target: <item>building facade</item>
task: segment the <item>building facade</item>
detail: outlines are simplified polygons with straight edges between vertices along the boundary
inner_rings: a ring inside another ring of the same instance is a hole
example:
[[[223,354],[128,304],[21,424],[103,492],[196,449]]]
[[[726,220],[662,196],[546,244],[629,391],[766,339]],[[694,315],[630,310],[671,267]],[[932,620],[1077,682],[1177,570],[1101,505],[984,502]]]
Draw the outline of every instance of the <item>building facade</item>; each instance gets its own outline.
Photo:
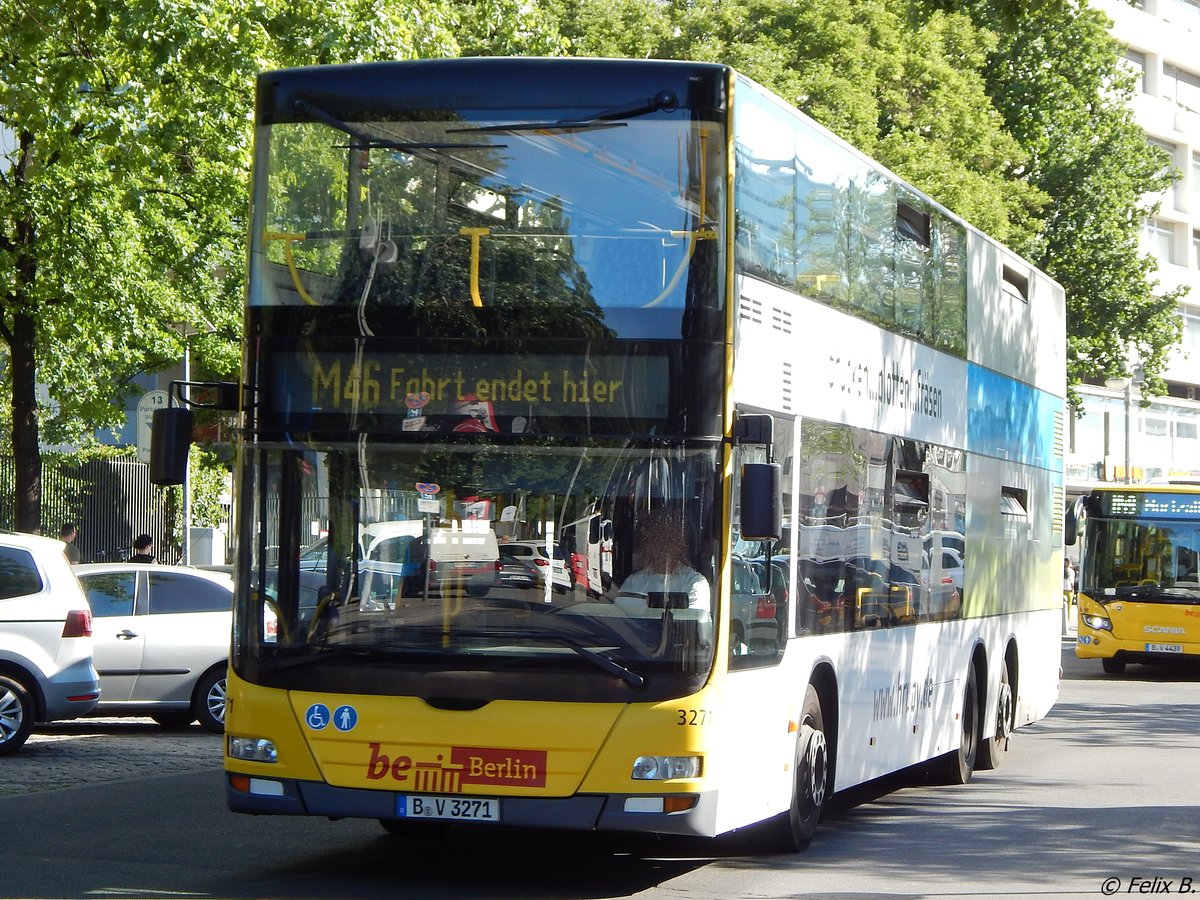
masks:
[[[1191,287],[1178,310],[1183,323],[1183,338],[1173,353],[1166,373],[1169,395],[1155,398],[1148,407],[1141,407],[1136,360],[1131,360],[1132,377],[1125,382],[1081,386],[1082,416],[1070,420],[1067,447],[1067,495],[1076,496],[1098,483],[1174,479],[1200,480],[1200,52],[1200,0],[1093,0],[1091,5],[1112,19],[1111,34],[1126,45],[1125,60],[1138,78],[1138,93],[1133,102],[1136,121],[1145,129],[1148,140],[1166,150],[1183,177],[1162,196],[1159,212],[1143,224],[1143,248],[1157,259],[1159,287],[1165,292],[1180,286]]]

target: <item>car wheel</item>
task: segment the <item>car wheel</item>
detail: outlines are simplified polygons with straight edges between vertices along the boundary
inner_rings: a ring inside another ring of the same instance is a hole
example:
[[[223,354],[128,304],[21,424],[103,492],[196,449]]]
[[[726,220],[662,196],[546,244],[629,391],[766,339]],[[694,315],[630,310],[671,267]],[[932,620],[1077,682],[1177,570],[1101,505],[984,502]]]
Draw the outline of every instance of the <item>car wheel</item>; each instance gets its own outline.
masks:
[[[5,755],[19,749],[26,741],[32,730],[36,714],[32,696],[23,683],[9,676],[0,676],[0,755]]]
[[[189,725],[196,720],[195,715],[189,710],[181,710],[177,711],[165,711],[156,713],[151,715],[151,719],[159,725],[165,728],[181,728]]]
[[[223,733],[226,708],[226,692],[227,666],[223,664],[208,671],[198,682],[194,695],[192,713],[206,731],[214,733]]]

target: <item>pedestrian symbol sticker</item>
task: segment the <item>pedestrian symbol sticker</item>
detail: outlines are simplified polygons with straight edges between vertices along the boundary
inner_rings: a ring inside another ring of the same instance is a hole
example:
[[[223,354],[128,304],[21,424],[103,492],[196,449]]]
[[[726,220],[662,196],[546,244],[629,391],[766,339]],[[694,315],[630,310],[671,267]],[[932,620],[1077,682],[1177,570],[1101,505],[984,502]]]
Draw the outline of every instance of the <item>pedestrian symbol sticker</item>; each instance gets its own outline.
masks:
[[[330,722],[330,716],[328,707],[320,703],[315,703],[310,706],[306,712],[305,719],[309,727],[314,730],[323,730]]]
[[[352,730],[357,723],[357,710],[353,707],[348,705],[344,705],[337,708],[334,713],[333,720],[335,727],[342,732],[346,732]]]

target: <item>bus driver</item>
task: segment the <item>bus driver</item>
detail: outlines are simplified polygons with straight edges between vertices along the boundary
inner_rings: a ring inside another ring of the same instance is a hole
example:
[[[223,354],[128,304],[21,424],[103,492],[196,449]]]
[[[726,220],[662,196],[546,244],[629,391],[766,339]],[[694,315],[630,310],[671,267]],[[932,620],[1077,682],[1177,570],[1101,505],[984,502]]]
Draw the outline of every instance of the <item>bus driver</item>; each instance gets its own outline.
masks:
[[[637,525],[635,559],[642,566],[626,578],[614,599],[614,604],[630,610],[642,610],[661,604],[661,598],[672,598],[671,606],[711,611],[709,582],[688,564],[687,543],[682,522],[678,516],[660,508],[651,512]]]

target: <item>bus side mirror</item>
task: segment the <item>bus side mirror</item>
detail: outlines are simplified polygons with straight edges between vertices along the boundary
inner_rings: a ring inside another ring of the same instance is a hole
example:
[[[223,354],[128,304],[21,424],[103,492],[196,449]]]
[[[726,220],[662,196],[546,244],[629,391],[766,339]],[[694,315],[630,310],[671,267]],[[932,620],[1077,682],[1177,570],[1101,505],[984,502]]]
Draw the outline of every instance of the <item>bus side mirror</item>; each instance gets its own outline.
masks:
[[[1074,545],[1077,540],[1080,527],[1085,513],[1084,498],[1080,497],[1065,513],[1064,530],[1064,543],[1069,546]]]
[[[155,410],[152,415],[151,430],[150,481],[158,485],[181,485],[185,481],[189,451],[192,437],[193,413],[185,407],[168,407]]]
[[[733,437],[739,443],[746,444],[763,445],[769,449],[773,441],[773,417],[765,414],[739,414],[733,430]]]
[[[742,470],[740,498],[740,536],[746,540],[779,540],[782,535],[782,491],[781,466],[777,463],[746,463]]]

